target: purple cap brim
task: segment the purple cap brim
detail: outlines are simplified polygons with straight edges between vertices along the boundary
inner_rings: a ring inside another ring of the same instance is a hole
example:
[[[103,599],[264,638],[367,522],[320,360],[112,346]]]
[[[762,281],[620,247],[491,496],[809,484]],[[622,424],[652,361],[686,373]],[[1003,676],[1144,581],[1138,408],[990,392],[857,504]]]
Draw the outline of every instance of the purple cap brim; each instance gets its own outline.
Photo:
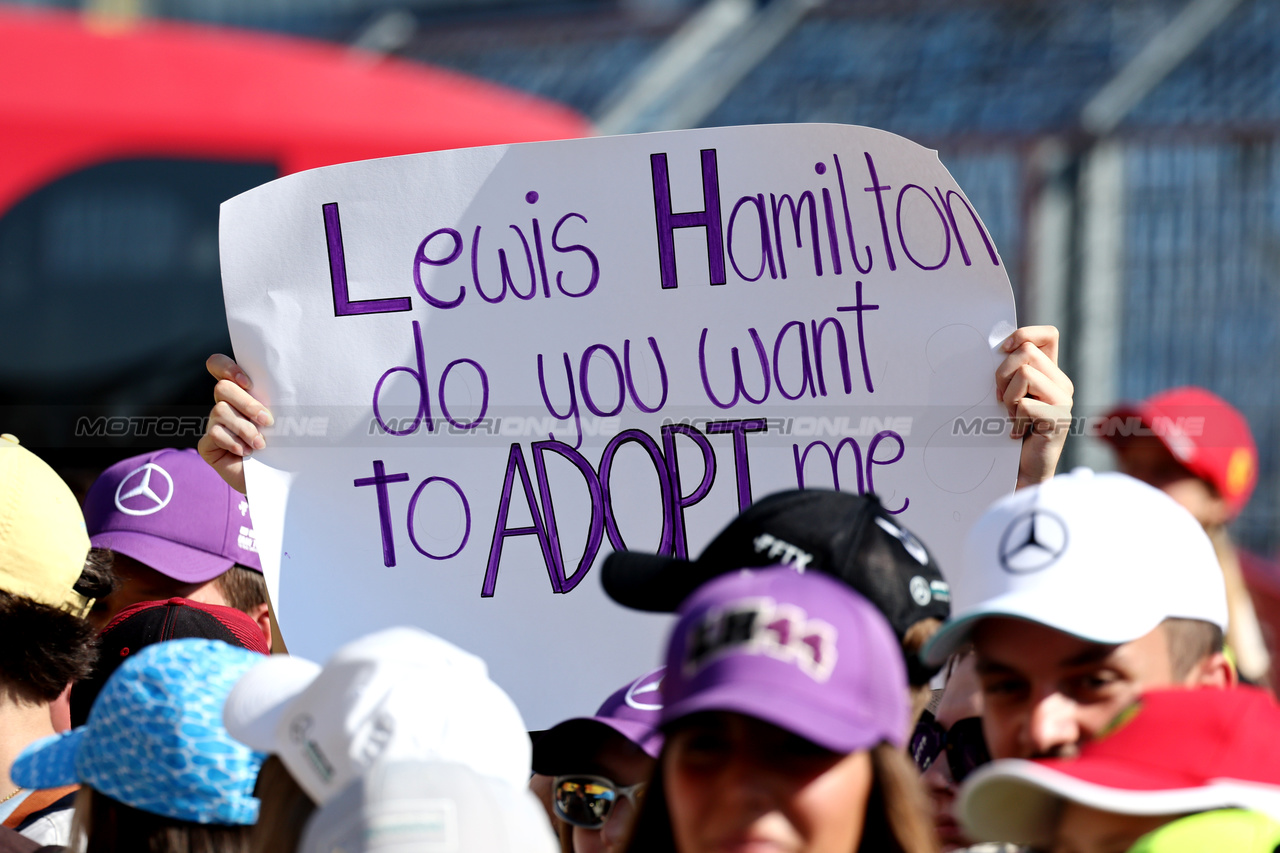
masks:
[[[872,715],[859,715],[859,719],[850,719],[857,709],[849,707],[827,710],[815,704],[810,697],[796,698],[779,691],[762,692],[760,685],[747,682],[727,682],[701,690],[664,709],[662,727],[666,729],[683,718],[697,713],[717,711],[739,713],[769,723],[837,753],[850,753],[871,748],[886,741],[899,748],[905,748],[905,738],[902,732],[882,730],[886,727]]]
[[[100,533],[89,538],[93,547],[108,549],[131,558],[175,580],[192,583],[208,581],[230,569],[235,563],[230,558],[140,532],[116,530]]]
[[[641,749],[651,757],[657,758],[661,751],[663,740],[661,732],[653,727],[640,722],[620,719],[594,717],[584,719],[602,724],[611,728]]]
[[[15,761],[10,771],[11,778],[16,784],[31,790],[54,788],[75,784],[81,782],[76,771],[76,760],[84,734],[84,728],[80,727],[35,741],[26,748]]]
[[[561,775],[568,772],[583,772],[592,761],[601,738],[613,733],[621,736],[651,757],[656,759],[661,751],[663,736],[659,730],[639,722],[598,717],[584,717],[565,720],[543,733],[533,747],[533,770],[543,775]]]

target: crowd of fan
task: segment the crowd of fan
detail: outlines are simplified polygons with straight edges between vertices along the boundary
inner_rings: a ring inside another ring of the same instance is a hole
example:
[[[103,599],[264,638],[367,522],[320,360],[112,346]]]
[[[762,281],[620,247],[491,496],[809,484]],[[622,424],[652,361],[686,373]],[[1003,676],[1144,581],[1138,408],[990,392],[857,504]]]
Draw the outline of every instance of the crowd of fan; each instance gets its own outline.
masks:
[[[239,465],[272,420],[233,361],[213,357],[218,401],[200,450],[165,450],[124,460],[103,472],[80,504],[52,469],[8,434],[0,441],[0,850],[274,853],[851,853],[855,851],[1022,850],[1092,853],[1280,850],[1280,709],[1265,684],[1270,663],[1222,532],[1253,490],[1257,454],[1242,417],[1226,403],[1198,389],[1178,389],[1126,410],[1151,428],[1194,410],[1206,426],[1195,435],[1155,428],[1115,441],[1121,473],[1054,472],[1065,434],[1033,429],[1025,436],[1017,489],[988,508],[972,528],[958,563],[939,568],[924,542],[870,496],[810,489],[764,496],[740,514],[694,560],[631,552],[611,554],[600,569],[606,592],[625,607],[676,614],[661,667],[624,684],[595,711],[532,734],[482,660],[418,628],[393,627],[343,645],[324,665],[272,651],[274,630]],[[1006,344],[996,390],[1014,419],[1070,410],[1072,386],[1056,365],[1056,331],[1021,329]]]

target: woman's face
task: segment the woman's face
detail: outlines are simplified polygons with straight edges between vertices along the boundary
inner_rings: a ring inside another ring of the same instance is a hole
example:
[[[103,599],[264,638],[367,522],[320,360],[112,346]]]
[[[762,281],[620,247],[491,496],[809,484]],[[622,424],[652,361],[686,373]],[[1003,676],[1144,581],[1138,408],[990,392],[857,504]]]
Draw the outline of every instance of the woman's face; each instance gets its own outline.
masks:
[[[836,754],[768,723],[740,714],[716,712],[691,716],[669,735],[662,770],[674,838],[679,853],[852,853],[860,843],[867,803],[874,780],[869,752]]]
[[[946,754],[938,756],[921,777],[932,802],[934,824],[944,851],[953,851],[969,846],[972,842],[964,836],[954,813],[957,786],[951,776]],[[973,717],[982,717],[981,688],[975,669],[975,656],[970,653],[960,660],[949,675],[941,701],[935,716],[939,725],[948,730],[960,720]]]
[[[619,787],[628,787],[648,780],[652,771],[654,760],[637,747],[619,736],[609,738],[605,745],[595,755],[595,767],[589,769],[591,773],[606,777]],[[602,828],[590,829],[574,826],[572,830],[573,853],[619,853],[622,849],[634,815],[633,804],[628,798],[620,798],[611,810]]]

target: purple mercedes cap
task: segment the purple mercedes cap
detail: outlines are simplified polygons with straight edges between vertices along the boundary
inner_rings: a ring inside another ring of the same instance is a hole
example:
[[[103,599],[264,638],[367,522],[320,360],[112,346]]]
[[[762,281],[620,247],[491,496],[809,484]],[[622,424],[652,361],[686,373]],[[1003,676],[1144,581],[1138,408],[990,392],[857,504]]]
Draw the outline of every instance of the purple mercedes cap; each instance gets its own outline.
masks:
[[[535,772],[551,776],[593,771],[594,754],[603,746],[608,738],[619,735],[655,759],[661,751],[663,738],[658,726],[662,708],[662,686],[665,668],[659,668],[628,683],[609,696],[593,716],[565,720],[545,732],[534,745],[533,768]]]
[[[688,715],[706,711],[729,711],[758,718],[841,754],[871,748],[882,742],[904,747],[909,714],[908,685],[901,651],[890,626],[877,608],[844,583],[819,573],[797,573],[786,566],[729,573],[702,585],[682,606],[668,646],[661,724],[664,728]]]
[[[166,449],[117,462],[96,479],[85,499],[84,514],[92,545],[126,555],[176,580],[194,583],[210,580],[236,564],[262,571],[246,497],[229,487],[194,449]]]

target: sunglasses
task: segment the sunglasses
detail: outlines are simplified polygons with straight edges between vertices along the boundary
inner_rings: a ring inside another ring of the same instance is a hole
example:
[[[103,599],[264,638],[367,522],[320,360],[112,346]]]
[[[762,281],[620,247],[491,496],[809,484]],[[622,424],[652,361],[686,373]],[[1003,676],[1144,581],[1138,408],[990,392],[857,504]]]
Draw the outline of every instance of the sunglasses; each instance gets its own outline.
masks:
[[[983,735],[980,717],[970,717],[957,721],[948,729],[942,727],[931,712],[924,711],[910,740],[911,756],[922,773],[928,770],[937,758],[945,752],[952,778],[957,785],[977,768],[992,761]]]
[[[605,777],[589,775],[555,776],[553,786],[553,801],[555,814],[560,819],[572,825],[588,829],[599,829],[603,827],[619,798],[627,798],[637,809],[647,783],[639,783],[621,788]]]

